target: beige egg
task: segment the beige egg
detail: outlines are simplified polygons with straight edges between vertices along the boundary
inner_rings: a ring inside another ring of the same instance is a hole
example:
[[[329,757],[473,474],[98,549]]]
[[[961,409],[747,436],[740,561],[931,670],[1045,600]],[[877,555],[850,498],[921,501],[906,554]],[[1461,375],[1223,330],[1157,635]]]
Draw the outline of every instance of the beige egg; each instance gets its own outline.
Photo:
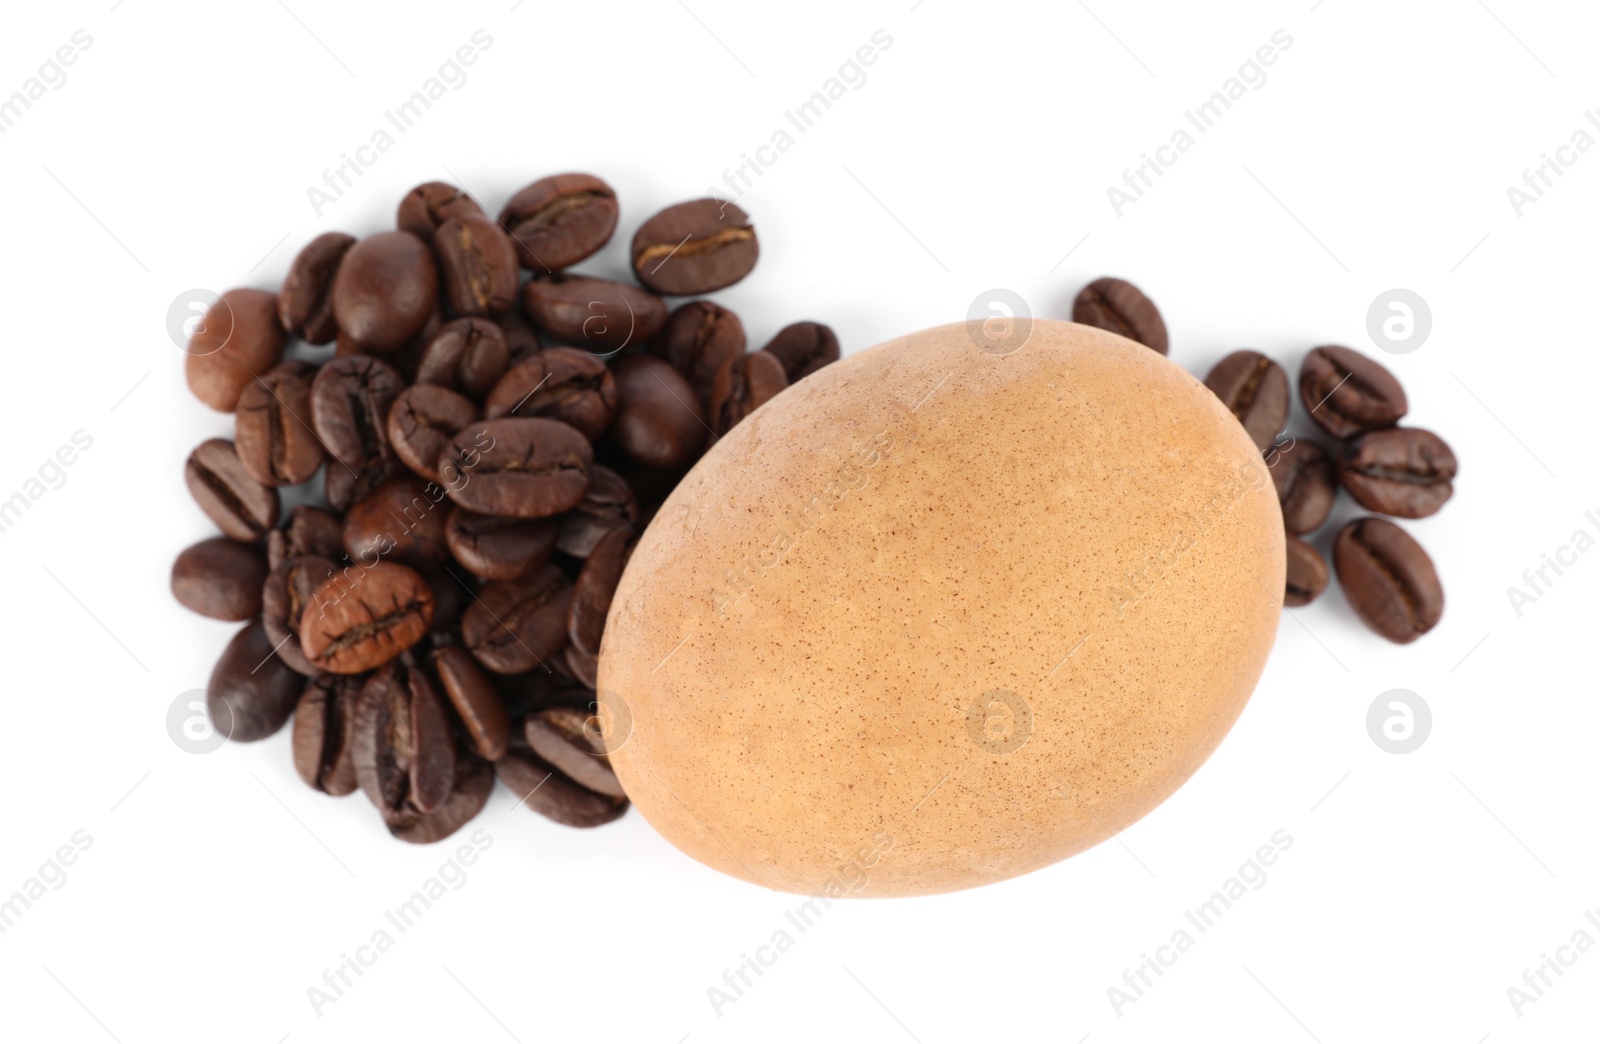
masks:
[[[971,887],[1036,870],[1110,839],[1170,796],[1214,751],[1249,699],[1275,638],[1285,580],[1283,524],[1266,463],[1238,423],[1202,383],[1162,355],[1096,328],[1037,320],[1005,337],[966,323],[926,330],[842,359],[774,398],[716,444],[673,492],[638,544],[611,606],[599,664],[600,697],[617,775],[639,810],[674,846],[715,869],[773,889],[831,897],[917,895]]]

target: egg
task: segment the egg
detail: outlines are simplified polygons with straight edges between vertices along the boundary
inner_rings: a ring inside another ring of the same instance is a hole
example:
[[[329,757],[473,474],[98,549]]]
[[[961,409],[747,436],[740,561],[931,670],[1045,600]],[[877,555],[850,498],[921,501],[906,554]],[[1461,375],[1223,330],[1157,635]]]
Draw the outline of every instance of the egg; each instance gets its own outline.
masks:
[[[929,329],[847,357],[783,391],[718,441],[673,491],[639,541],[611,604],[598,667],[600,713],[613,767],[629,797],[665,839],[701,863],[760,886],[826,897],[929,895],[981,885],[1040,869],[1107,840],[1154,809],[1202,765],[1235,722],[1255,687],[1275,637],[1285,583],[1284,527],[1266,461],[1233,416],[1199,381],[1159,353],[1101,330],[1057,321],[1025,320],[1001,333],[972,322]]]

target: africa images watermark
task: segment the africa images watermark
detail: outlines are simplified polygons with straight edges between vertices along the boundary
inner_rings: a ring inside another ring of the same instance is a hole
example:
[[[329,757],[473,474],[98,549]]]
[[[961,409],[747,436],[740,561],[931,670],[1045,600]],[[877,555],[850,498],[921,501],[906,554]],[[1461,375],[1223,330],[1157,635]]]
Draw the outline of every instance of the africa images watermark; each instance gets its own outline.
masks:
[[[0,534],[8,532],[17,525],[24,513],[50,491],[62,489],[69,477],[66,469],[77,463],[80,453],[89,450],[94,444],[93,437],[83,428],[73,431],[70,437],[71,445],[63,444],[40,464],[35,476],[29,476],[22,484],[19,490],[7,496],[0,492]]]
[[[20,887],[9,896],[0,901],[0,936],[12,929],[28,910],[48,894],[47,890],[58,890],[65,886],[68,880],[67,868],[75,864],[82,853],[92,847],[94,840],[84,828],[73,831],[67,842],[59,846]]]
[[[1553,157],[1547,152],[1541,153],[1541,163],[1523,171],[1522,186],[1513,185],[1506,188],[1506,196],[1518,218],[1524,216],[1525,208],[1539,202],[1548,190],[1596,144],[1596,139],[1589,129],[1580,125],[1570,136],[1569,142],[1555,148]],[[1600,110],[1586,110],[1582,116],[1596,131],[1600,131]]]
[[[1581,926],[1569,936],[1568,942],[1556,947],[1554,956],[1547,952],[1541,953],[1541,961],[1532,968],[1523,970],[1521,985],[1509,986],[1505,993],[1518,1019],[1523,1017],[1525,1008],[1536,1003],[1575,965],[1583,954],[1594,948],[1596,940],[1587,928]],[[1584,919],[1600,933],[1600,909],[1583,911]]]
[[[68,80],[67,67],[75,64],[81,54],[92,47],[94,39],[86,30],[78,29],[71,34],[69,42],[61,45],[39,66],[35,74],[26,78],[19,89],[0,102],[0,134],[7,133],[22,116],[51,89],[60,90]]]
[[[1541,564],[1524,570],[1521,577],[1523,586],[1509,585],[1506,592],[1511,608],[1519,619],[1523,615],[1524,607],[1533,604],[1548,593],[1567,568],[1573,567],[1580,561],[1579,557],[1597,544],[1595,535],[1585,528],[1580,527],[1571,534],[1568,542],[1557,547],[1553,553],[1541,552]],[[1600,512],[1587,511],[1583,518],[1600,533]]]

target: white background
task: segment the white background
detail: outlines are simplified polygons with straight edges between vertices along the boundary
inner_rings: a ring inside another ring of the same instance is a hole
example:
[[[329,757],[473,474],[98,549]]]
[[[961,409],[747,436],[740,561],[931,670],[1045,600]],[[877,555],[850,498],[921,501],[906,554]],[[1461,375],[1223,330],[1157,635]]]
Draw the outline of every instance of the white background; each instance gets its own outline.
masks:
[[[0,541],[6,689],[0,700],[0,897],[21,886],[78,829],[93,845],[0,939],[0,1035],[12,1040],[227,1041],[469,1040],[764,1041],[1576,1041],[1597,1033],[1600,949],[1585,952],[1538,1002],[1515,1011],[1506,990],[1573,936],[1600,905],[1594,769],[1600,726],[1594,651],[1600,553],[1586,554],[1518,617],[1506,592],[1600,510],[1590,419],[1599,375],[1594,317],[1600,150],[1585,155],[1519,217],[1505,192],[1600,109],[1592,5],[1504,0],[1229,2],[752,4],[733,0],[341,4],[96,2],[13,5],[0,38],[0,97],[16,89],[79,28],[94,40],[68,74],[0,137],[6,367],[0,498],[17,491],[78,428],[94,444]],[[881,28],[893,45],[741,201],[759,227],[764,257],[751,279],[717,297],[742,315],[756,344],[799,317],[831,322],[849,350],[962,316],[982,290],[1015,289],[1039,316],[1065,317],[1080,285],[1105,272],[1132,277],[1160,303],[1178,362],[1201,375],[1228,349],[1254,345],[1295,369],[1310,346],[1340,342],[1379,356],[1407,385],[1414,423],[1443,433],[1463,462],[1456,497],[1438,517],[1405,525],[1434,555],[1448,592],[1443,624],[1413,647],[1392,647],[1360,628],[1337,590],[1286,619],[1260,689],[1229,739],[1183,791],[1116,840],[1027,878],[953,896],[837,905],[736,1003],[715,1014],[706,990],[772,935],[799,900],[722,877],[679,855],[636,814],[598,832],[569,831],[516,808],[502,789],[477,822],[494,840],[468,877],[320,1016],[306,993],[450,855],[394,843],[360,796],[331,801],[293,775],[287,734],[195,757],[169,740],[164,715],[176,695],[202,686],[233,626],[190,616],[167,593],[172,556],[212,529],[184,492],[181,462],[194,443],[232,428],[190,397],[164,320],[170,302],[191,288],[276,287],[298,246],[329,227],[362,234],[390,226],[398,197],[420,180],[458,179],[493,211],[519,185],[557,170],[592,170],[613,182],[625,207],[616,243],[588,270],[619,275],[631,229],[662,205],[704,194]],[[1105,192],[1280,28],[1294,39],[1269,74],[1120,218]],[[479,28],[494,42],[450,93],[319,217],[305,194]],[[1295,841],[1267,876],[1135,1003],[1114,1012],[1111,988],[1280,828]],[[1368,305],[1394,286],[1421,293],[1434,315],[1430,340],[1404,357],[1379,354],[1365,333]],[[1397,686],[1428,701],[1434,732],[1415,754],[1383,753],[1365,731],[1368,704]]]

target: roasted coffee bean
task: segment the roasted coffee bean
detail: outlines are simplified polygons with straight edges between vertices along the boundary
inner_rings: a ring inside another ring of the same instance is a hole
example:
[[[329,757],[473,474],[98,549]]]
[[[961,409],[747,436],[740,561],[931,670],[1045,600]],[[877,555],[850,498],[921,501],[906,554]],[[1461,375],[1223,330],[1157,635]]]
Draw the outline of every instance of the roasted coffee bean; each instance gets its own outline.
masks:
[[[1426,517],[1438,511],[1453,493],[1453,480],[1457,473],[1457,462],[1452,450],[1440,437],[1428,430],[1413,428],[1392,428],[1366,433],[1345,444],[1338,465],[1339,481],[1364,508],[1384,514],[1413,519]]]
[[[372,565],[358,565],[352,578],[347,570],[322,583],[301,616],[300,640],[307,659],[318,669],[341,674],[361,673],[389,661],[426,634],[433,618],[434,598],[428,584],[415,571],[398,563],[382,562]]]
[[[681,296],[700,295],[727,287],[746,277],[758,260],[758,241],[747,214],[733,203],[707,197],[667,207],[646,221],[637,231],[631,245],[632,266],[639,281],[659,293]]]
[[[667,316],[666,304],[659,297],[630,285],[584,276],[557,274],[536,276],[523,286],[523,309],[535,325],[558,341],[597,354],[614,353],[629,345],[644,346],[660,330]]]
[[[354,504],[346,514],[343,530],[344,549],[352,561],[366,565],[382,560],[392,560],[423,572],[443,564],[451,557],[445,538],[446,522],[451,509],[444,489],[440,484],[406,476],[388,481],[368,497]]]
[[[783,365],[789,382],[795,383],[832,362],[838,361],[841,355],[837,337],[831,327],[812,321],[803,321],[791,324],[780,330],[762,350],[778,358]]]
[[[348,249],[336,275],[332,292],[333,310],[341,333],[365,351],[381,353],[395,351],[422,332],[437,307],[439,277],[435,260],[425,241],[408,232],[382,232],[362,239]]]
[[[426,815],[444,804],[454,787],[456,746],[446,700],[428,671],[407,657],[385,664],[365,681],[357,707],[354,758],[358,781],[367,797],[389,818],[404,811]]]
[[[262,587],[268,572],[266,558],[260,548],[224,537],[215,537],[192,545],[180,553],[174,563],[171,574],[171,589],[178,602],[196,613],[215,619],[229,621],[245,621],[260,614],[262,605]]]
[[[315,345],[327,344],[336,337],[338,330],[332,307],[332,288],[335,275],[346,251],[356,242],[355,237],[339,232],[327,232],[313,239],[294,259],[280,291],[277,304],[280,322],[288,333]]]
[[[286,558],[271,570],[264,581],[262,596],[262,616],[267,635],[279,657],[295,671],[306,676],[319,676],[323,672],[307,658],[300,641],[299,630],[306,606],[311,605],[316,592],[325,582],[350,570],[353,578],[357,567],[348,562],[309,553]]]
[[[591,483],[582,501],[562,517],[557,549],[566,554],[581,559],[587,557],[601,538],[618,526],[636,526],[640,517],[637,499],[626,481],[614,471],[598,464],[591,470]]]
[[[508,417],[474,424],[456,435],[439,460],[439,471],[454,502],[478,513],[524,518],[545,518],[565,511],[579,503],[588,487],[594,454],[588,441],[574,428],[561,422],[542,418]]]
[[[485,404],[485,416],[492,419],[508,416],[523,417],[548,417],[571,425],[592,442],[598,439],[610,425],[616,407],[617,397],[615,380],[606,364],[589,353],[569,348],[552,348],[520,362],[505,374],[490,393]]]
[[[1163,320],[1154,302],[1132,284],[1118,278],[1104,277],[1093,281],[1080,292],[1074,302],[1072,321],[1106,330],[1142,344],[1164,355],[1168,354],[1168,334]]]
[[[675,368],[652,356],[630,355],[616,361],[612,366],[618,394],[618,406],[610,431],[610,439],[633,460],[648,467],[670,469],[686,464],[698,457],[710,433],[694,390]]]
[[[1206,377],[1205,384],[1235,416],[1258,448],[1264,452],[1273,447],[1276,436],[1283,431],[1289,413],[1290,399],[1287,373],[1279,364],[1261,353],[1247,349],[1233,352],[1217,363]]]
[[[510,233],[522,266],[537,272],[551,272],[574,265],[598,251],[608,242],[615,229],[619,210],[614,191],[601,179],[584,173],[565,173],[542,178],[513,194],[498,218]]]
[[[342,523],[340,519],[324,509],[310,505],[299,505],[291,510],[285,523],[267,534],[267,562],[269,569],[274,568],[285,558],[308,554],[334,558],[342,554]]]
[[[214,438],[203,442],[192,452],[185,465],[186,483],[194,499],[208,517],[228,536],[241,541],[256,541],[277,524],[280,507],[279,495],[274,488],[262,485],[250,475],[239,458],[234,443],[226,439]]]
[[[349,471],[356,472],[389,456],[386,428],[387,414],[393,402],[406,384],[394,369],[382,361],[368,355],[352,355],[334,359],[322,366],[311,384],[311,424],[327,452]],[[330,462],[329,475],[336,470]]]
[[[788,383],[783,364],[775,357],[763,351],[744,355],[728,361],[714,379],[707,405],[713,432],[720,438],[756,409],[782,391]]]
[[[424,242],[431,242],[437,228],[452,218],[483,214],[482,207],[457,186],[442,182],[427,182],[412,188],[398,206],[396,227],[417,237]]]
[[[650,351],[670,364],[687,379],[703,401],[709,397],[711,384],[720,368],[729,361],[743,355],[746,348],[746,337],[742,322],[736,314],[708,300],[688,302],[671,313],[661,331],[651,344]]]
[[[447,646],[434,650],[430,661],[443,690],[454,707],[476,752],[491,761],[505,756],[510,739],[511,727],[503,699],[488,676],[468,651],[458,646]]]
[[[352,505],[369,496],[385,483],[405,473],[404,469],[396,459],[387,456],[373,461],[358,469],[354,469],[335,460],[330,459],[324,472],[324,485],[325,495],[330,507],[341,513],[347,511]]]
[[[303,679],[275,655],[259,619],[247,624],[230,640],[211,674],[207,689],[207,709],[213,728],[230,740],[248,742],[264,738],[278,731],[288,719],[301,692]]]
[[[210,307],[190,338],[185,361],[186,378],[192,392],[205,404],[220,412],[232,412],[245,386],[258,375],[266,373],[281,361],[286,343],[286,335],[279,321],[276,295],[255,289],[234,289],[226,292]]]
[[[530,670],[556,656],[564,646],[572,586],[558,567],[547,564],[526,578],[486,583],[463,614],[461,630],[464,644],[483,666],[496,673],[511,674]]]
[[[1332,460],[1320,445],[1306,440],[1295,440],[1288,448],[1270,450],[1266,456],[1282,511],[1286,530],[1289,534],[1300,535],[1314,531],[1325,522],[1334,504],[1338,489]]]
[[[1309,604],[1322,594],[1328,585],[1329,573],[1327,565],[1320,552],[1308,542],[1291,535],[1286,538],[1287,567],[1286,572],[1286,585],[1283,603],[1285,607],[1301,607]]]
[[[312,788],[336,797],[346,796],[358,788],[353,756],[356,708],[366,679],[362,676],[323,675],[308,681],[295,709],[292,730],[292,756],[297,773]]]
[[[519,310],[514,309],[497,318],[497,323],[505,339],[509,352],[509,365],[513,365],[542,350],[542,345],[537,334]]]
[[[515,305],[519,279],[518,260],[509,236],[495,221],[480,213],[450,218],[441,224],[433,237],[434,252],[438,261],[440,279],[446,296],[457,315],[468,316],[499,315]]]
[[[504,757],[494,763],[495,774],[521,804],[533,811],[563,825],[580,828],[596,827],[620,818],[627,810],[628,800],[599,794],[570,780],[526,748],[514,746]]]
[[[247,384],[238,400],[235,415],[237,452],[247,471],[258,481],[271,486],[298,485],[311,479],[322,464],[325,454],[321,443],[311,426],[310,394],[315,367],[299,361],[285,361]]]
[[[1360,433],[1391,426],[1404,416],[1408,408],[1406,396],[1398,380],[1381,364],[1348,348],[1337,346],[1323,346],[1309,353],[1300,369],[1299,388],[1301,402],[1314,421],[1335,437],[1345,439]]]
[[[525,720],[524,735],[533,753],[557,769],[564,776],[587,789],[614,798],[627,798],[612,769],[596,730],[599,721],[583,709],[553,708],[530,716]]]
[[[444,324],[428,343],[420,359],[416,374],[416,383],[443,386],[480,401],[504,374],[510,365],[510,353],[506,335],[500,326],[486,319],[464,318]]]
[[[524,519],[481,514],[456,506],[449,517],[445,534],[449,548],[458,562],[475,575],[492,580],[509,580],[528,575],[549,561],[556,548],[562,525],[555,519]]]
[[[443,385],[417,384],[400,393],[391,406],[387,418],[387,439],[395,455],[414,472],[434,482],[442,481],[438,468],[439,460],[454,435],[477,420],[479,412],[473,401]]]
[[[635,536],[630,528],[618,528],[605,536],[593,548],[574,584],[567,620],[568,647],[566,661],[579,680],[591,688],[595,688],[601,639],[612,598],[634,546]]]
[[[1399,527],[1383,519],[1367,517],[1353,521],[1341,531],[1334,545],[1334,564],[1341,586],[1358,617],[1372,630],[1395,643],[1407,644],[1431,630],[1443,616],[1444,596],[1434,565],[1420,545]]]

